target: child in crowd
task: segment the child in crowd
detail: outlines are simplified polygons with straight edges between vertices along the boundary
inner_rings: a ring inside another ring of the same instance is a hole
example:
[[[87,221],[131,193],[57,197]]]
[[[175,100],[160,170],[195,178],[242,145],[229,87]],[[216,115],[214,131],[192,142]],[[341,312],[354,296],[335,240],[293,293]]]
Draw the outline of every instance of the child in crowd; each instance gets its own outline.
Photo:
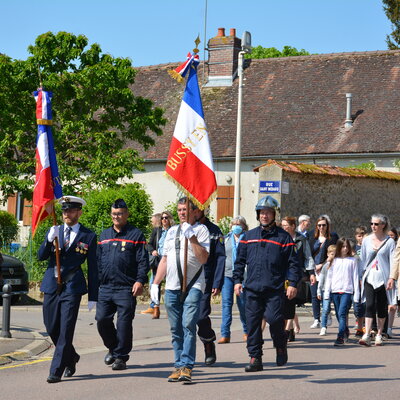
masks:
[[[327,259],[321,269],[319,276],[319,285],[317,291],[317,296],[319,300],[322,300],[322,310],[321,327],[320,336],[325,336],[327,331],[327,327],[331,325],[332,319],[330,314],[331,310],[331,298],[324,299],[324,288],[326,280],[327,273],[334,259],[336,251],[336,245],[330,245],[327,250]]]
[[[324,290],[324,299],[331,298],[334,304],[336,314],[339,324],[339,330],[337,338],[333,345],[338,346],[343,346],[349,335],[349,330],[347,325],[349,308],[350,310],[353,294],[355,301],[359,301],[360,294],[358,264],[353,254],[352,247],[350,241],[346,238],[340,238],[336,244],[336,250],[335,257],[328,270]]]
[[[357,256],[360,256],[361,252],[361,248],[362,242],[367,232],[367,228],[364,226],[359,225],[355,230],[355,245],[354,249]]]

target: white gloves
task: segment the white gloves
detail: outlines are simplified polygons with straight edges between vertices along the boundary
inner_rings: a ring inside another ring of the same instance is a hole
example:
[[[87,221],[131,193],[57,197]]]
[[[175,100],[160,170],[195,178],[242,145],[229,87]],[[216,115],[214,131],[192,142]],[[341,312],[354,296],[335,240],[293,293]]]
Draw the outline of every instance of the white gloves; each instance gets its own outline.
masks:
[[[183,222],[181,228],[184,235],[187,239],[191,239],[190,238],[195,235],[194,231],[192,227],[189,223],[185,222]]]
[[[157,284],[152,284],[151,287],[150,293],[152,302],[153,302],[157,305],[159,305],[159,285]]]
[[[88,310],[90,311],[95,307],[97,302],[95,301],[88,301]]]
[[[58,239],[59,235],[60,226],[52,226],[49,231],[47,239],[49,243],[54,241],[57,236]]]

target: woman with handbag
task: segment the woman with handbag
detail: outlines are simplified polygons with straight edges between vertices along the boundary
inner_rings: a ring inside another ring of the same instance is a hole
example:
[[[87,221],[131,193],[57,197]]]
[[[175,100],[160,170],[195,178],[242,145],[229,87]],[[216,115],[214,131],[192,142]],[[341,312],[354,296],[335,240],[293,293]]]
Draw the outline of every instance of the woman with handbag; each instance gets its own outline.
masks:
[[[382,337],[382,333],[386,319],[388,315],[388,305],[396,304],[396,289],[388,285],[395,247],[395,241],[387,235],[390,228],[389,218],[381,214],[375,214],[371,216],[371,227],[372,233],[363,240],[361,251],[361,260],[364,270],[361,287],[362,298],[366,298],[365,327],[366,331],[362,338],[359,340],[359,344],[366,346],[371,346],[371,334],[373,319],[377,313],[378,321],[378,329],[375,338],[375,345],[379,346],[383,344]]]

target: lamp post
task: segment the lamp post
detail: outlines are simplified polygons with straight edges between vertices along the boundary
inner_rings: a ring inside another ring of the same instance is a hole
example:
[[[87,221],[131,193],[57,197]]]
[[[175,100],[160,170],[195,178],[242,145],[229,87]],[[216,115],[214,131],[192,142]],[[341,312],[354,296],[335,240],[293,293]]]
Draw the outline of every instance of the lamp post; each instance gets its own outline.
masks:
[[[251,34],[245,30],[242,37],[242,51],[239,52],[238,57],[238,75],[239,79],[238,92],[238,100],[237,123],[236,145],[235,162],[234,196],[234,206],[233,217],[234,217],[240,214],[240,185],[241,163],[241,148],[242,126],[242,108],[243,86],[243,74],[244,54],[251,51]]]

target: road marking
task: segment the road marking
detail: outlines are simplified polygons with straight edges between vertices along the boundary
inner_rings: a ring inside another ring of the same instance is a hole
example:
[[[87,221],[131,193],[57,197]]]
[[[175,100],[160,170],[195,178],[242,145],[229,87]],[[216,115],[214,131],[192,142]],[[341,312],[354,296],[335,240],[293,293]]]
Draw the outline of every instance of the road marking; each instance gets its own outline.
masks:
[[[0,370],[6,369],[15,368],[28,365],[34,364],[51,360],[53,358],[49,357],[45,357],[47,358],[44,358],[37,360],[23,363],[14,365],[0,367]]]

